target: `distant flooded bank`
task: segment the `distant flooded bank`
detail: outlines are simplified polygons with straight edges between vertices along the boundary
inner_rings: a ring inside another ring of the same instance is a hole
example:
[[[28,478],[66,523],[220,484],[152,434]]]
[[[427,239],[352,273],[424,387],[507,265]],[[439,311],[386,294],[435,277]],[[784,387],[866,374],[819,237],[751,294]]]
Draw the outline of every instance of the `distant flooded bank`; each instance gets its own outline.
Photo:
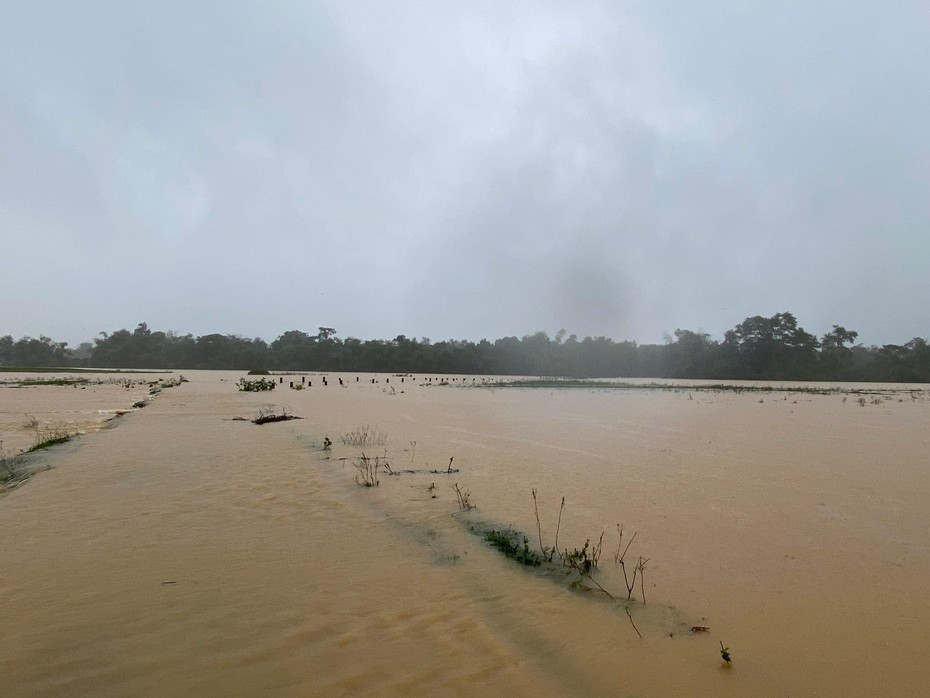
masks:
[[[831,695],[918,694],[930,681],[923,627],[930,621],[930,537],[923,519],[930,488],[927,386],[842,386],[824,395],[815,390],[641,389],[535,387],[471,390],[472,378],[342,374],[281,376],[274,391],[238,392],[239,372],[182,371],[191,382],[149,396],[149,384],[46,385],[0,390],[0,436],[12,451],[30,443],[25,414],[45,423],[65,422],[88,434],[40,455],[52,468],[0,499],[0,598],[5,599],[0,621],[0,695],[553,695]],[[484,540],[488,530],[515,532],[514,545],[553,562],[537,567],[509,559]],[[257,426],[248,420],[274,409],[301,419]],[[367,488],[363,457],[381,462]],[[107,415],[129,409],[109,429],[99,430]],[[731,650],[732,666],[721,661],[720,642]],[[597,566],[584,569],[600,540]],[[624,567],[616,563],[628,543]]]

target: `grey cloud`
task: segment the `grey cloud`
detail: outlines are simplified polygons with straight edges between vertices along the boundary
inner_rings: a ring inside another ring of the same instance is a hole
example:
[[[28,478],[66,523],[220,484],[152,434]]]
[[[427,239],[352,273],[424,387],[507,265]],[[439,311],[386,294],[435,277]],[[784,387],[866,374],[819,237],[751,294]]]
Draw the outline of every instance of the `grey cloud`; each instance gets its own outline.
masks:
[[[923,133],[928,104],[928,29],[920,2],[878,9],[841,3],[467,3],[169,3],[151,7],[99,2],[70,6],[39,2],[0,8],[0,237],[8,270],[0,284],[5,301],[1,334],[50,334],[72,342],[139,321],[184,332],[224,331],[272,338],[287,329],[325,324],[357,336],[491,337],[546,329],[654,341],[679,326],[719,333],[749,315],[792,310],[810,331],[822,332],[835,322],[854,327],[865,342],[900,341],[928,332],[930,313],[912,301],[926,294],[928,147]],[[271,309],[256,300],[273,291],[279,299]]]

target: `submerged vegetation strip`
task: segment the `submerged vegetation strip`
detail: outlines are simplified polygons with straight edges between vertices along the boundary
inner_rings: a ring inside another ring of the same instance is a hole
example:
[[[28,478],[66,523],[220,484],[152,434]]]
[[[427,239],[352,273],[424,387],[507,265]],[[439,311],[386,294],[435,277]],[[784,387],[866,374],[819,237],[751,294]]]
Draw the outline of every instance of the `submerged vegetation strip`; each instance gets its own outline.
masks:
[[[482,533],[484,540],[493,548],[499,551],[508,558],[525,566],[541,566],[543,559],[540,554],[530,549],[527,536],[511,528],[493,528]]]
[[[70,373],[97,374],[147,374],[172,373],[172,370],[164,369],[112,369],[77,367],[44,367],[38,366],[34,367],[22,366],[0,366],[0,372],[13,373],[61,373],[65,372]]]
[[[530,379],[502,380],[475,385],[479,388],[536,388],[559,389],[590,389],[647,391],[654,390],[682,392],[781,393],[798,393],[824,395],[850,394],[855,395],[874,395],[921,392],[910,388],[855,388],[836,386],[831,387],[796,385],[783,386],[767,385],[740,385],[729,383],[699,384],[677,384],[656,382],[640,383],[591,379],[559,378],[534,378]]]
[[[17,453],[8,453],[0,439],[0,496],[20,486],[41,470],[49,470],[52,466],[47,462],[30,461],[29,454],[45,450],[68,442],[83,432],[62,422],[43,428],[36,417],[27,415],[28,419],[23,426],[27,431],[33,432],[33,443],[27,448],[22,449]],[[0,384],[6,387],[20,387],[24,385],[54,385],[58,386],[71,385],[75,387],[79,384],[98,385],[112,384],[128,388],[148,386],[150,398],[136,401],[132,406],[136,410],[146,406],[151,398],[160,393],[163,389],[176,387],[188,381],[182,375],[170,379],[158,378],[153,381],[138,379],[98,379],[94,380],[77,378],[44,380],[33,379],[13,384]],[[117,410],[114,415],[105,421],[125,415],[129,410]]]
[[[622,609],[627,616],[633,629],[639,638],[644,639],[634,620],[631,610],[635,603],[633,594],[638,578],[641,592],[640,605],[645,605],[644,573],[648,558],[639,557],[635,565],[631,564],[632,574],[628,574],[625,557],[635,537],[635,533],[623,548],[623,530],[619,526],[620,537],[615,562],[622,569],[626,595],[624,599],[621,592],[615,595],[594,578],[603,549],[604,533],[600,535],[597,543],[593,547],[589,539],[582,548],[560,552],[555,546],[548,548],[542,545],[539,552],[531,548],[528,535],[511,527],[499,527],[484,523],[476,523],[469,526],[469,530],[507,558],[524,567],[538,569],[537,574],[557,583],[564,584],[567,575],[572,580],[568,585],[571,590],[582,592],[598,592]]]

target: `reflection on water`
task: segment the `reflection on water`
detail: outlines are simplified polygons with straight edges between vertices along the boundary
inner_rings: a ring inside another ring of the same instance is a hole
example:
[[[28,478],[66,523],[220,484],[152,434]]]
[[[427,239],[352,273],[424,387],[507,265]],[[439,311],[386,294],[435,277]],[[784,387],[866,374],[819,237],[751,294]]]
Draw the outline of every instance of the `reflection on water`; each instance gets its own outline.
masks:
[[[929,680],[922,628],[930,619],[924,590],[930,575],[930,540],[922,516],[930,490],[926,394],[861,406],[838,395],[759,395],[712,392],[462,389],[456,385],[424,387],[419,380],[362,377],[296,391],[284,384],[271,393],[239,394],[234,373],[186,372],[192,383],[161,393],[149,406],[42,456],[55,467],[0,500],[0,637],[0,695],[605,695],[854,695],[919,693]],[[606,531],[598,582],[625,597],[623,576],[614,563],[618,523],[638,534],[629,555],[649,557],[644,588],[649,604],[633,608],[640,641],[625,614],[601,594],[572,592],[568,583],[526,570],[493,551],[468,530],[474,521],[512,526],[527,533],[530,546],[553,545],[561,497],[567,500],[559,529],[559,547],[579,547]],[[124,409],[127,396],[44,386],[33,394],[0,392],[0,420],[15,425],[27,397],[31,414]],[[364,450],[412,473],[382,476],[378,488],[357,487],[352,463]],[[388,433],[384,445],[346,447],[339,436],[365,425]],[[305,419],[260,426],[242,420],[273,404]],[[459,514],[453,486],[466,487],[477,510]],[[719,640],[732,649],[733,669],[721,668]],[[534,513],[531,488],[539,493],[540,531]],[[687,630],[697,624],[711,627],[705,635]],[[451,457],[459,473],[444,474]]]

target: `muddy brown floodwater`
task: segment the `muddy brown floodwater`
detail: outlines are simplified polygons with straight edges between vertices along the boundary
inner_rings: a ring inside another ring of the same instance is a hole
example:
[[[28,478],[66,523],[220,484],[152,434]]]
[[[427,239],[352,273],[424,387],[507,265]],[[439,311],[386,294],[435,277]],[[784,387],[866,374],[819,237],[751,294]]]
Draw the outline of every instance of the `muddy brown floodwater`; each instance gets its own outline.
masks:
[[[0,388],[0,439],[19,444],[24,412],[52,422],[67,410],[85,415],[84,436],[29,458],[48,469],[0,499],[0,696],[286,695],[641,696],[856,696],[924,694],[930,684],[930,534],[926,520],[930,498],[930,397],[925,386],[905,386],[860,405],[858,395],[676,390],[463,388],[471,379],[427,386],[422,379],[350,374],[298,391],[284,385],[269,393],[237,392],[238,373],[184,372],[191,382],[163,391],[149,405],[97,428],[105,416],[139,398],[123,387],[104,394],[68,387]],[[537,489],[543,544],[553,545],[561,498],[565,497],[558,545],[574,549],[606,532],[596,581],[625,599],[623,574],[614,562],[618,523],[637,535],[627,559],[648,558],[644,587],[637,582],[630,617],[603,593],[571,590],[575,572],[527,570],[491,549],[468,527],[511,524],[539,548],[531,489]],[[358,487],[353,462],[362,454],[386,456],[399,476],[381,474],[378,488]],[[273,405],[302,419],[258,426],[244,420]],[[367,425],[383,444],[343,445],[341,435]],[[476,510],[460,514],[453,484],[466,489]],[[722,665],[719,642],[731,648],[733,666]]]

